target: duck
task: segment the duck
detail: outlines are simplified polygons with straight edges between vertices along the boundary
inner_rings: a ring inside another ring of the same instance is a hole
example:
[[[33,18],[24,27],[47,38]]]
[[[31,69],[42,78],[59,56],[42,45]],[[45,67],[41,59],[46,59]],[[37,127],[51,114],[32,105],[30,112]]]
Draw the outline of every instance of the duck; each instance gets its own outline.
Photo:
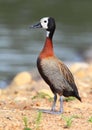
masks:
[[[53,103],[51,109],[52,110],[44,110],[42,111],[51,114],[59,114],[63,113],[63,96],[66,97],[72,96],[76,98],[80,101],[82,101],[80,96],[79,95],[78,89],[75,83],[74,77],[73,75],[67,66],[55,55],[53,45],[53,37],[56,27],[55,19],[51,17],[44,17],[40,19],[40,20],[37,24],[31,25],[31,29],[41,28],[46,30],[46,39],[43,48],[40,53],[37,59],[37,67],[40,74],[44,81],[47,83],[54,95],[54,98]],[[56,107],[57,95],[61,96],[60,97],[60,108],[57,112],[56,110]]]

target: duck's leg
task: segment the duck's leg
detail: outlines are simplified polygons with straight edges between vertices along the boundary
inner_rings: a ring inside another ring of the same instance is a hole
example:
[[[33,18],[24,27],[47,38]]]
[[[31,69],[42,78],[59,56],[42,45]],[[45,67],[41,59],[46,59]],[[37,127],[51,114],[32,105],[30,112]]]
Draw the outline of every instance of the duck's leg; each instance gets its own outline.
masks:
[[[62,114],[63,112],[63,99],[61,95],[60,97],[60,110],[59,111],[55,111],[55,108],[57,99],[57,95],[55,95],[54,98],[54,100],[51,111],[50,110],[50,114]]]
[[[63,99],[61,95],[60,98],[60,111],[58,112],[63,113]]]
[[[51,111],[55,111],[56,103],[57,99],[57,95],[55,93],[54,98],[53,104],[51,110]]]
[[[55,93],[54,98],[53,104],[51,110],[41,110],[42,112],[50,114],[59,114],[57,113],[56,112],[55,110],[57,98],[57,93],[56,95]]]
[[[61,95],[60,98],[60,110],[59,111],[55,111],[56,103],[57,99],[57,95],[55,93],[54,98],[53,104],[51,110],[41,110],[42,112],[50,114],[61,114],[63,111],[63,100]]]

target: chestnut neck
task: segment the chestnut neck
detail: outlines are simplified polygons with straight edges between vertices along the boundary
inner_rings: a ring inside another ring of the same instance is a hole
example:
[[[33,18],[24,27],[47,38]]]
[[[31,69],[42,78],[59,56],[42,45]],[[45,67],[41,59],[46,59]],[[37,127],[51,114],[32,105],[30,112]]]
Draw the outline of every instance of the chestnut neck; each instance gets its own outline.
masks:
[[[53,45],[52,39],[48,37],[46,37],[45,45],[44,46],[40,54],[40,57],[42,58],[51,57],[49,56],[54,56]]]

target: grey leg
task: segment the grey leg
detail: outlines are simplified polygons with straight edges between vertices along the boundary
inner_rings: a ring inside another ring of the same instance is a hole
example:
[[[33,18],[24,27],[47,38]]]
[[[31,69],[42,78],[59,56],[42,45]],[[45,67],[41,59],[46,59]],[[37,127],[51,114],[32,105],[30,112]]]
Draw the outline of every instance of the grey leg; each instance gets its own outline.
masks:
[[[51,110],[41,110],[42,112],[50,114],[59,114],[59,113],[55,111],[56,104],[57,98],[57,93],[56,95],[55,93],[54,98],[53,104]]]
[[[56,103],[57,99],[57,95],[55,93],[54,98],[53,104],[51,110],[51,111],[55,111]]]
[[[60,98],[60,112],[63,113],[63,99],[61,95]]]
[[[61,114],[63,111],[63,100],[61,95],[60,98],[60,110],[59,111],[55,111],[56,103],[57,99],[57,95],[55,93],[54,97],[53,106],[52,104],[52,109],[50,110],[39,110],[45,113],[52,114]]]
[[[60,97],[60,110],[59,111],[55,111],[56,103],[57,99],[57,95],[55,93],[54,98],[54,100],[51,111],[49,111],[49,114],[59,114],[63,113],[63,99],[61,95]]]

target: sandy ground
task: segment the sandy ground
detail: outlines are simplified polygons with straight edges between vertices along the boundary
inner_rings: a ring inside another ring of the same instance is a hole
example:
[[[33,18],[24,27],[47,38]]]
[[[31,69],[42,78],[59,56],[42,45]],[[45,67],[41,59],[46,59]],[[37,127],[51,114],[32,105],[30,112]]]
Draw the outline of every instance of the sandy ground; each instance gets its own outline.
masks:
[[[58,115],[54,115],[45,113],[39,112],[39,110],[44,109],[50,109],[52,104],[52,99],[53,95],[50,90],[48,86],[45,83],[39,76],[35,78],[32,79],[31,74],[29,75],[26,71],[26,75],[24,76],[25,73],[20,74],[17,75],[11,83],[8,88],[4,89],[5,90],[0,90],[0,130],[22,130],[25,128],[24,117],[27,121],[27,124],[30,129],[31,130],[69,130],[92,130],[92,64],[88,65],[89,64],[73,64],[70,68],[72,72],[74,75],[76,83],[78,87],[79,92],[82,99],[82,103],[78,101],[79,100],[73,98],[72,100],[68,101],[64,100],[63,104],[64,110],[63,114]],[[56,108],[58,111],[59,107],[59,100],[58,100]],[[23,78],[26,77],[26,79]],[[88,120],[91,119],[91,121]]]

